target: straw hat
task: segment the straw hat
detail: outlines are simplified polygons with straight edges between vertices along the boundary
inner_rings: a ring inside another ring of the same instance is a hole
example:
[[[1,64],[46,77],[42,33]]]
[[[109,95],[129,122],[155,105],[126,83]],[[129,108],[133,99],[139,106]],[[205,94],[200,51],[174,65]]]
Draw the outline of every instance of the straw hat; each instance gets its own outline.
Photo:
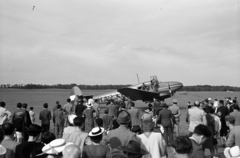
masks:
[[[100,135],[104,133],[104,128],[100,127],[96,127],[94,128],[90,131],[88,135],[91,137],[99,136]]]
[[[240,158],[240,151],[239,146],[235,146],[231,148],[229,147],[225,148],[224,153],[225,157],[228,158]]]
[[[38,155],[39,156],[45,154],[57,154],[62,152],[66,146],[73,144],[74,143],[67,142],[63,139],[56,139],[52,141],[48,144],[43,147],[42,150],[43,153]]]

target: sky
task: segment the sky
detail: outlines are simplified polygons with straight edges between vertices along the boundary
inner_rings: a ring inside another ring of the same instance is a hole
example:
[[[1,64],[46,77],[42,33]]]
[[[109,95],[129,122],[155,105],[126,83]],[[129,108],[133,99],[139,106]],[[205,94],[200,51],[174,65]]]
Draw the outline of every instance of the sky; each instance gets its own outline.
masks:
[[[6,0],[0,2],[0,84],[26,84],[30,83],[41,84],[68,84],[72,83],[81,84],[136,84],[138,75],[140,82],[147,81],[155,74],[159,81],[178,81],[186,85],[221,85],[240,86],[240,0],[201,0],[197,1],[189,0],[102,0],[20,0]]]

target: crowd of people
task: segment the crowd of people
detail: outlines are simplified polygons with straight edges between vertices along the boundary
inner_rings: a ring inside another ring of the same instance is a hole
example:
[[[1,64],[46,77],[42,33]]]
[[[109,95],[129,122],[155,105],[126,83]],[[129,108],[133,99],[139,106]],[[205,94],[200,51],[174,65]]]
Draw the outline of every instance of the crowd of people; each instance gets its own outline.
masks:
[[[48,107],[47,103],[43,103],[43,108],[38,117],[41,122],[41,125],[36,124],[36,117],[32,106],[28,112],[28,105],[25,103],[18,103],[16,111],[12,112],[7,110],[5,102],[0,102],[0,158],[166,158],[170,156],[178,158],[205,158],[205,149],[209,149],[212,157],[220,157],[218,146],[225,148],[224,153],[226,158],[240,157],[240,113],[237,98],[232,99],[228,97],[224,100],[212,100],[208,98],[201,102],[197,101],[192,104],[188,102],[186,117],[181,113],[177,99],[172,99],[172,105],[168,105],[163,101],[159,101],[156,97],[152,102],[148,104],[148,108],[143,112],[136,108],[134,102],[129,99],[125,102],[120,99],[110,99],[104,110],[104,114],[100,114],[100,106],[97,100],[87,99],[82,96],[76,96],[74,100],[68,99],[66,104],[62,106],[57,101],[51,112]],[[180,121],[186,121],[188,124],[188,129],[189,133],[180,133]],[[168,146],[172,149],[172,155],[169,155]],[[53,130],[50,130],[50,125],[53,121]],[[184,120],[179,118],[187,118]]]

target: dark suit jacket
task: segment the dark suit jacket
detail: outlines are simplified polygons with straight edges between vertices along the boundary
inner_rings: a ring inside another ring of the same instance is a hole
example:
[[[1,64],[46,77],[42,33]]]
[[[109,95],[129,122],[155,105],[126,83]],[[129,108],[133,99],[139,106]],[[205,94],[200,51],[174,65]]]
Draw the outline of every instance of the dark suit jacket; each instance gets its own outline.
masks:
[[[109,114],[109,115],[114,117],[115,119],[117,117],[118,109],[119,109],[117,105],[113,104],[109,104],[107,107]]]
[[[42,124],[50,124],[50,120],[52,119],[51,114],[51,112],[49,110],[45,109],[41,111],[39,115],[39,119],[41,120]]]
[[[64,123],[64,116],[63,112],[59,109],[57,110],[53,113],[53,123],[59,125],[63,125]]]
[[[140,125],[140,114],[139,109],[133,108],[129,109],[128,111],[131,117],[131,120],[132,126],[136,126]]]
[[[79,103],[76,105],[75,112],[78,117],[82,117],[83,116],[83,112],[86,108],[83,104]]]
[[[171,121],[172,117],[172,114],[170,110],[165,108],[164,108],[159,112],[158,117],[158,121],[161,125],[165,127],[172,126],[172,119]]]
[[[105,130],[110,129],[111,125],[112,125],[112,121],[113,121],[112,117],[107,114],[102,117],[103,122],[103,126]]]

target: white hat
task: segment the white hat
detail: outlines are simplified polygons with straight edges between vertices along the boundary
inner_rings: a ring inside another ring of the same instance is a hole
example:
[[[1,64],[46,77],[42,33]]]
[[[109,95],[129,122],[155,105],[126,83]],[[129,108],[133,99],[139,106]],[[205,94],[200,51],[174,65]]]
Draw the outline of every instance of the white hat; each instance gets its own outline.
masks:
[[[74,117],[75,118],[78,116],[74,114],[70,114],[68,117],[68,122],[71,124],[73,124]]]
[[[146,109],[145,112],[148,113],[150,112],[149,109]]]
[[[7,151],[5,147],[1,145],[0,146],[0,155],[4,155],[6,152]]]
[[[77,96],[75,95],[71,95],[70,98],[72,102],[75,98]]]
[[[74,143],[68,142],[67,142],[63,139],[56,139],[52,141],[48,144],[46,145],[42,148],[43,155],[44,154],[57,154],[62,152],[66,146],[73,144]]]
[[[207,99],[210,101],[213,99],[209,98]]]
[[[96,127],[94,128],[90,131],[88,135],[91,137],[97,136],[102,134],[104,132],[104,128],[100,127]]]
[[[224,153],[225,157],[228,158],[240,158],[240,151],[239,146],[235,146],[231,148],[229,147],[225,148]]]
[[[91,98],[89,99],[88,100],[88,104],[93,104],[94,102],[95,101]]]

